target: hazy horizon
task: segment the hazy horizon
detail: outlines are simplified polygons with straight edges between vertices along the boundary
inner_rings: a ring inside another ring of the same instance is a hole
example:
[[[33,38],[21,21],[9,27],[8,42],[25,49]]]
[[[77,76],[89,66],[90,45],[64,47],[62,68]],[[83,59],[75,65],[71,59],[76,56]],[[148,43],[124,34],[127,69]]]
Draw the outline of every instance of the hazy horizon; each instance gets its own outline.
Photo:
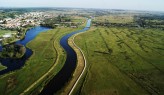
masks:
[[[164,0],[155,0],[157,1],[151,0],[139,0],[135,1],[129,0],[114,0],[116,1],[108,0],[95,0],[97,1],[91,0],[75,0],[77,1],[69,0],[51,0],[19,0],[0,0],[0,7],[18,7],[22,8],[31,7],[56,7],[73,8],[88,8],[105,9],[116,9],[131,10],[135,10],[152,11],[164,11],[164,5],[163,7],[164,1]]]

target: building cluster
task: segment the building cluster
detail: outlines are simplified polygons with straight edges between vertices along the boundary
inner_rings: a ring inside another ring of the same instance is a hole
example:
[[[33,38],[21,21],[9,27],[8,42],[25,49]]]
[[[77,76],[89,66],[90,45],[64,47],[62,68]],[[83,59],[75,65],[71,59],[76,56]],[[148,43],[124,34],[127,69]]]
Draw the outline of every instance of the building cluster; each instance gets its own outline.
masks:
[[[48,12],[28,12],[30,13],[25,13],[22,15],[18,15],[14,18],[6,18],[2,20],[0,20],[0,28],[7,29],[12,29],[28,26],[36,26],[40,24],[44,19],[53,17],[52,15],[47,13]]]
[[[27,12],[29,13],[25,13],[21,15],[16,15],[15,18],[5,18],[2,20],[0,20],[0,29],[4,29],[9,30],[7,29],[11,30],[20,29],[24,27],[33,26],[37,26],[41,24],[39,23],[42,23],[44,19],[51,18],[55,15],[52,14],[47,12]],[[0,36],[0,43],[1,45],[2,41],[9,39],[13,37],[16,37],[13,39],[20,39],[20,35],[17,35],[21,33],[22,32],[20,32],[16,33],[6,33],[2,36]]]

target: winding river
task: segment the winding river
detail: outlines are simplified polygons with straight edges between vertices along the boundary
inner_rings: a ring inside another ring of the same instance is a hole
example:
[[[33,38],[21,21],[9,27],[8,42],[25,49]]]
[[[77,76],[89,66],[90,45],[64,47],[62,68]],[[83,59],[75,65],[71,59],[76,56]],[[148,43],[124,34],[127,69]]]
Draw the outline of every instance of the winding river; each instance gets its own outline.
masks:
[[[30,49],[26,47],[26,51],[25,55],[21,58],[17,59],[9,58],[0,58],[0,62],[2,65],[8,67],[5,69],[0,71],[0,75],[6,74],[6,73],[17,70],[23,67],[26,61],[32,54],[32,50],[30,50]],[[32,40],[41,32],[43,32],[49,30],[50,28],[39,26],[32,28],[26,32],[26,35],[24,39],[22,40],[17,41],[16,44],[21,44],[25,46],[26,46],[26,44]],[[2,50],[2,46],[0,46],[0,50]]]
[[[76,67],[77,60],[77,56],[74,50],[68,45],[68,41],[69,37],[70,37],[75,34],[80,32],[84,32],[90,29],[91,19],[88,19],[87,22],[86,27],[84,29],[73,32],[64,36],[60,41],[61,46],[65,49],[67,56],[66,61],[63,67],[59,72],[44,88],[40,94],[43,95],[52,95],[63,87],[67,81],[71,78],[74,71]],[[13,71],[17,70],[21,68],[25,65],[26,60],[28,60],[28,59],[32,54],[33,53],[32,50],[26,47],[26,51],[25,55],[21,58],[20,59],[4,58],[0,58],[0,62],[2,65],[8,67],[5,69],[0,71],[0,75],[2,75],[10,72]],[[26,44],[34,39],[40,32],[44,32],[45,31],[50,30],[50,28],[39,26],[37,27],[35,27],[27,31],[26,34],[25,38],[22,40],[17,41],[16,44],[21,44],[25,46],[26,46]],[[2,48],[0,45],[0,50],[2,50]]]
[[[61,46],[65,49],[67,56],[65,63],[63,67],[55,77],[54,75],[54,77],[44,88],[40,94],[41,95],[52,95],[62,88],[69,80],[71,78],[74,71],[76,67],[77,61],[77,56],[75,52],[68,44],[68,39],[73,35],[80,32],[84,32],[88,30],[89,30],[91,23],[91,19],[88,19],[86,26],[84,29],[76,31],[66,35],[65,36],[61,38],[60,43]]]

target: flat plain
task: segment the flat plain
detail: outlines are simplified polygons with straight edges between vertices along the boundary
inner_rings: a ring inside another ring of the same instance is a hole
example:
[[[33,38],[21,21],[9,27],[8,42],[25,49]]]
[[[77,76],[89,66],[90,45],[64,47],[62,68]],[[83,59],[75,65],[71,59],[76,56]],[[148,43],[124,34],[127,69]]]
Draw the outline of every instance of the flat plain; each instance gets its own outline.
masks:
[[[76,44],[84,51],[87,58],[87,64],[88,70],[86,71],[86,75],[83,79],[83,83],[79,91],[82,95],[92,94],[93,95],[108,95],[106,94],[117,95],[119,94],[124,95],[143,95],[147,94],[158,95],[164,95],[164,80],[163,82],[164,76],[164,63],[163,65],[164,59],[164,50],[163,52],[164,44],[164,33],[162,30],[156,29],[131,28],[121,27],[92,27],[91,30],[76,37],[75,40]]]
[[[15,72],[12,72],[3,76],[4,77],[0,77],[0,92],[5,95],[16,95],[21,93],[33,83],[37,80],[49,70],[56,62],[57,56],[59,56],[59,62],[57,62],[56,66],[53,71],[53,74],[52,71],[46,79],[42,81],[43,83],[38,84],[34,89],[31,89],[32,91],[37,88],[37,86],[40,88],[42,88],[42,84],[44,87],[44,83],[47,81],[59,71],[62,67],[64,63],[65,57],[65,53],[61,47],[59,43],[60,38],[64,35],[71,32],[77,30],[75,29],[69,28],[65,28],[63,29],[53,29],[46,32],[43,32],[38,35],[34,40],[29,43],[28,43],[27,47],[28,47],[33,50],[33,54],[27,61],[24,67],[21,69]],[[57,55],[57,51],[59,54],[61,55]]]

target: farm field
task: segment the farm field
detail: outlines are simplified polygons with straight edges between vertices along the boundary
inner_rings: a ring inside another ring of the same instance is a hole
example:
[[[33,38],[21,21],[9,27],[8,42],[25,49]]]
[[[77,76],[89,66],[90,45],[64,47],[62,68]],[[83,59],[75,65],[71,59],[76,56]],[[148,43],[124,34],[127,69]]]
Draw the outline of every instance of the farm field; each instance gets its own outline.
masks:
[[[87,67],[86,76],[83,77],[83,82],[80,88],[78,93],[82,95],[92,94],[93,95],[110,95],[108,94],[115,95],[143,95],[147,94],[154,95],[164,95],[164,63],[163,65],[164,59],[164,31],[157,29],[150,29],[136,28],[110,27],[109,28],[103,27],[92,27],[91,30],[85,33],[81,34],[75,38],[75,42],[84,52],[87,59]]]

